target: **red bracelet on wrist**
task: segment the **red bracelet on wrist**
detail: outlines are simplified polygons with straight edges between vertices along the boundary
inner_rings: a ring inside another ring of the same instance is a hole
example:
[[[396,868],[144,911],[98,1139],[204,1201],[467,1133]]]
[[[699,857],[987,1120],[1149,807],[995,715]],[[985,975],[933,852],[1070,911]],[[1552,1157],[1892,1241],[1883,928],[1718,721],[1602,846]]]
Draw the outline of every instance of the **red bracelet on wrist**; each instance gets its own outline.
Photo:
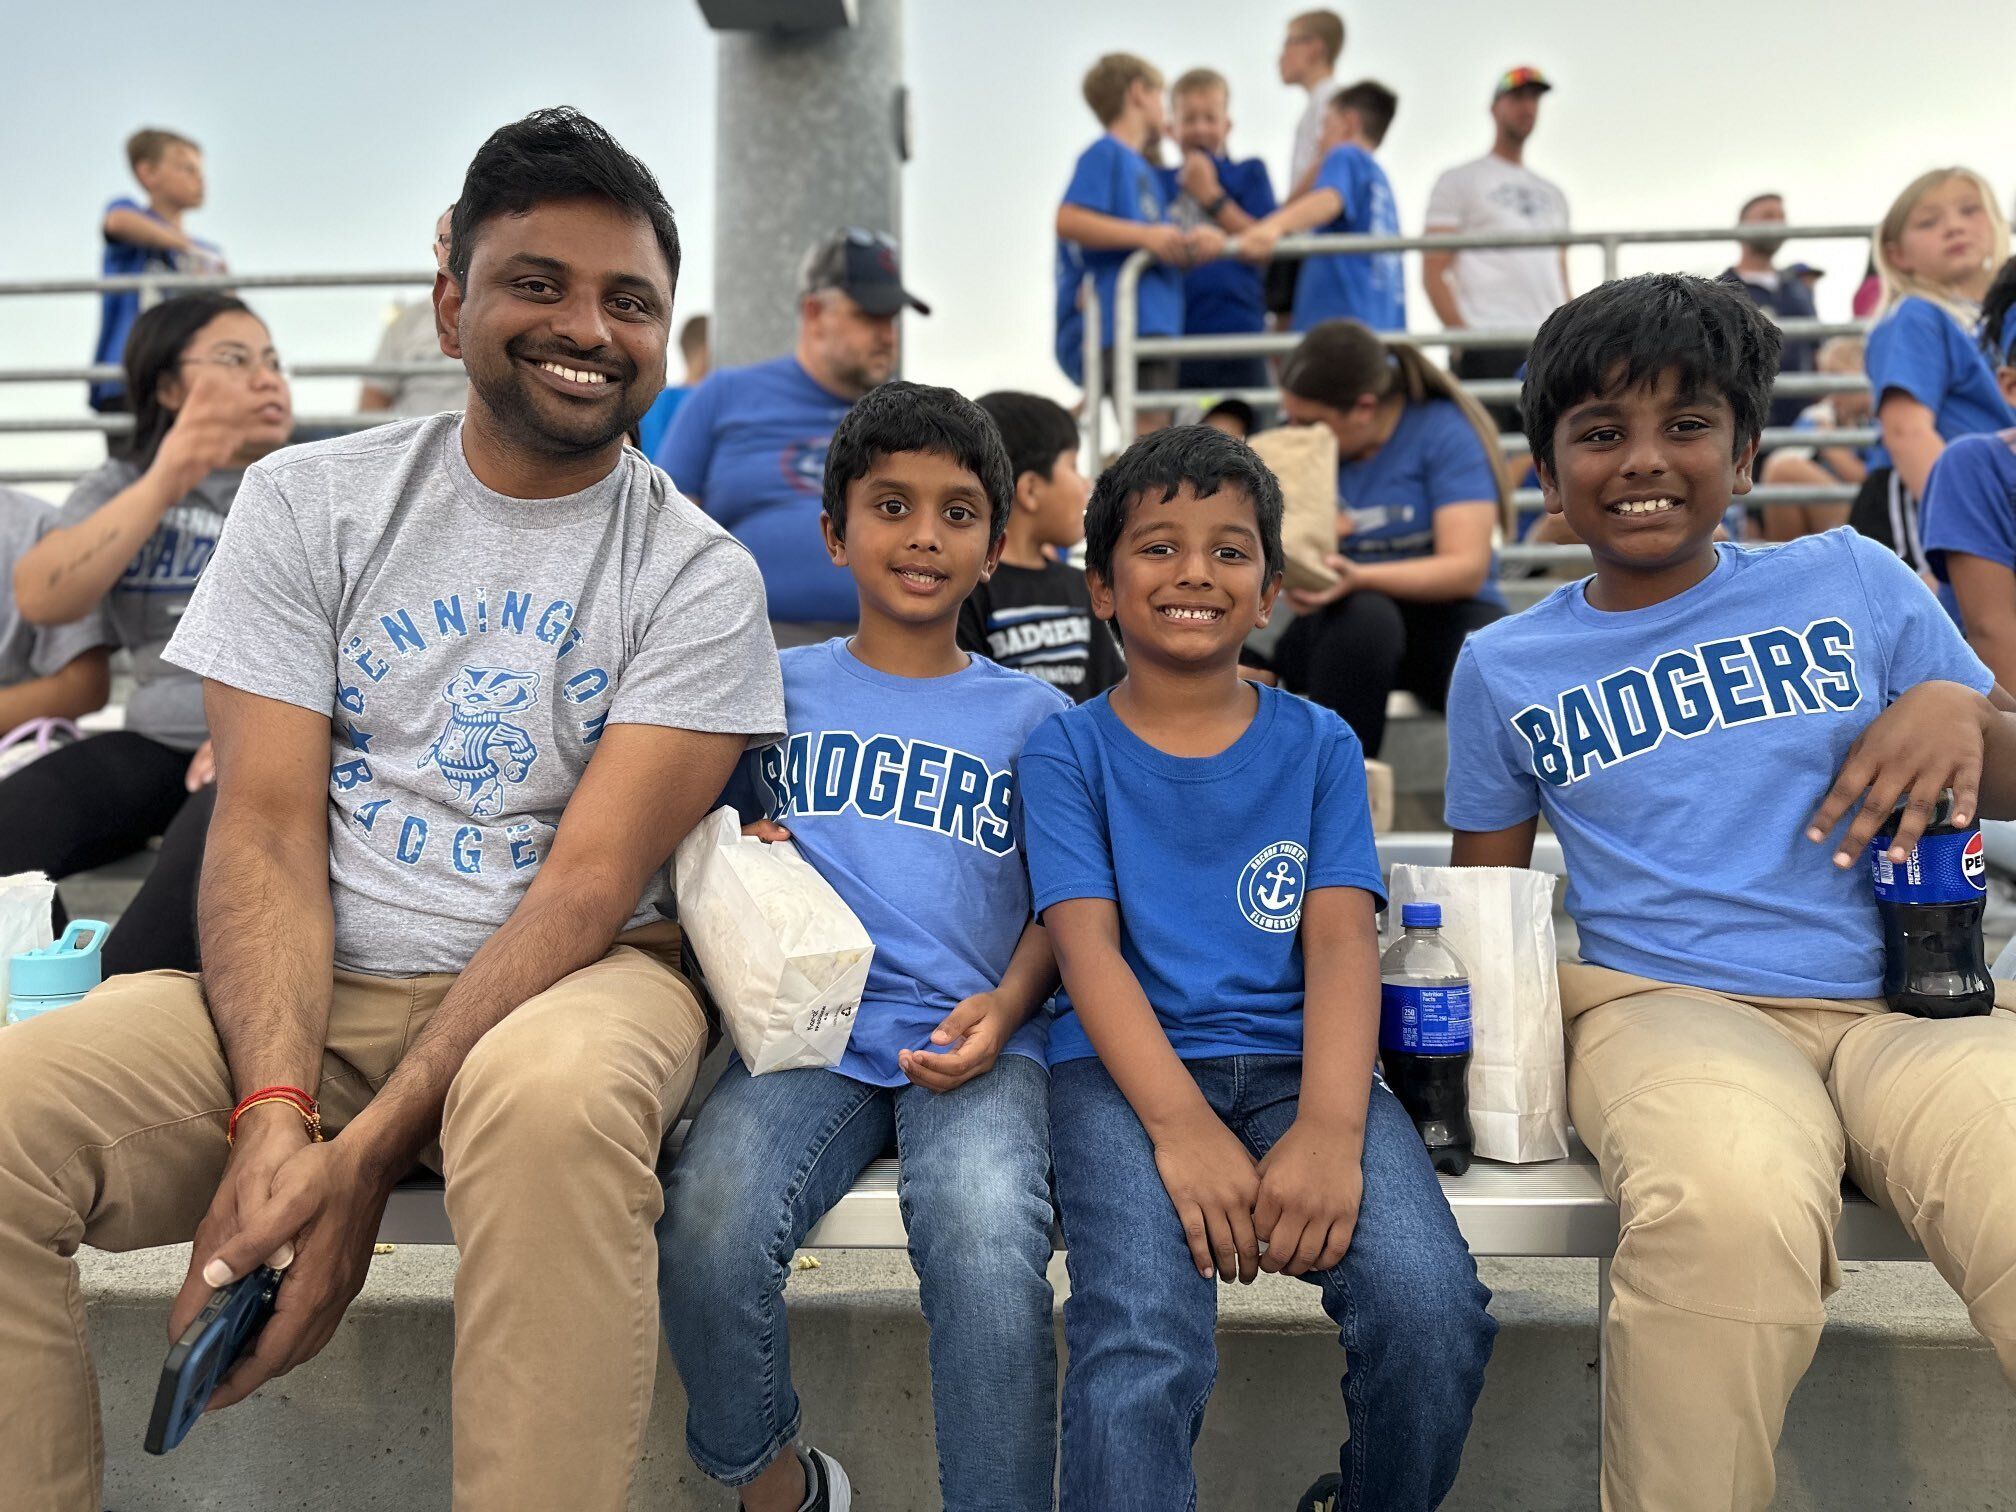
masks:
[[[227,1144],[235,1144],[235,1132],[241,1117],[252,1108],[266,1103],[285,1103],[298,1113],[306,1126],[312,1142],[320,1142],[323,1138],[319,1105],[311,1095],[295,1086],[277,1085],[260,1089],[249,1094],[236,1105],[227,1124]]]

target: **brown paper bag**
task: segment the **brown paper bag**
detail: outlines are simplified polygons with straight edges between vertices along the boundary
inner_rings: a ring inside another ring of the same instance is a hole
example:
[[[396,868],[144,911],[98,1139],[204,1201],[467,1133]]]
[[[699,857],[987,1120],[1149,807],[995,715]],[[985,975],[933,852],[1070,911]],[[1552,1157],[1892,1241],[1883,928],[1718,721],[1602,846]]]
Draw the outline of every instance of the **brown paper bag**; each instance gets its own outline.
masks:
[[[1283,540],[1286,588],[1319,591],[1334,586],[1337,576],[1323,562],[1338,550],[1338,445],[1333,432],[1324,424],[1287,426],[1255,434],[1248,443],[1279,479],[1284,497]]]

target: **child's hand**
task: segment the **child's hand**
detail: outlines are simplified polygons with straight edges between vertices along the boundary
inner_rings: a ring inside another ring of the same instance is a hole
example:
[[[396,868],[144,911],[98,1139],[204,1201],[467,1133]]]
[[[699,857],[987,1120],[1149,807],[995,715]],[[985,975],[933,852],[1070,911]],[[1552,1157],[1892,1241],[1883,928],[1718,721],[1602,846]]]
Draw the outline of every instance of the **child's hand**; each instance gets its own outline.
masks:
[[[962,1001],[934,1030],[930,1038],[933,1045],[957,1046],[947,1052],[900,1050],[899,1067],[913,1083],[938,1093],[948,1092],[992,1068],[1015,1026],[1008,1023],[1009,1009],[992,993],[982,993]]]
[[[1171,224],[1158,224],[1148,228],[1142,245],[1160,262],[1179,266],[1187,266],[1190,259],[1190,244],[1184,230]]]
[[[1193,263],[1202,264],[1217,260],[1223,253],[1227,244],[1226,234],[1216,226],[1198,225],[1187,234],[1187,238],[1190,258]]]
[[[1215,1115],[1205,1114],[1172,1135],[1155,1140],[1157,1169],[1182,1225],[1196,1268],[1204,1278],[1251,1283],[1261,1265],[1252,1215],[1260,1188],[1256,1165],[1243,1144]]]
[[[1857,738],[1805,835],[1810,842],[1821,843],[1860,796],[1861,808],[1832,859],[1837,868],[1851,867],[1906,794],[1910,797],[1888,853],[1892,862],[1905,862],[1931,817],[1942,787],[1953,790],[1952,823],[1963,826],[1975,818],[1989,720],[1998,716],[1987,699],[1960,684],[1935,680],[1913,687],[1882,713]]]
[[[772,820],[765,818],[743,826],[741,832],[746,837],[754,837],[766,843],[773,843],[792,840],[792,834],[782,825]]]
[[[1186,151],[1179,173],[1179,186],[1202,206],[1208,206],[1217,200],[1222,192],[1219,178],[1212,160],[1200,150]]]
[[[1356,1143],[1298,1119],[1258,1164],[1259,1192],[1254,1214],[1255,1231],[1268,1245],[1261,1269],[1294,1276],[1327,1271],[1341,1263],[1348,1250],[1362,1198],[1362,1139]]]
[[[1262,222],[1246,227],[1236,238],[1236,253],[1242,259],[1253,262],[1266,262],[1271,260],[1281,233]]]

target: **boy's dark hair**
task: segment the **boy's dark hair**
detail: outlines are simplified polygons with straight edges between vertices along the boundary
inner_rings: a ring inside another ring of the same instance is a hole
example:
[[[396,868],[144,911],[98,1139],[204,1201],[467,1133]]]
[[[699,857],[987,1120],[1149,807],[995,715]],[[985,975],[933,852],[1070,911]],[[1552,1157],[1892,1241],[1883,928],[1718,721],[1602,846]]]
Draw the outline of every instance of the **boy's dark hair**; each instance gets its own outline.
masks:
[[[476,231],[493,216],[525,214],[539,204],[562,199],[596,197],[647,218],[668,264],[670,283],[676,287],[682,253],[674,216],[650,170],[591,119],[568,106],[538,110],[493,132],[471,160],[451,218],[450,275],[465,288]]]
[[[1077,424],[1063,407],[1043,396],[1013,391],[998,391],[984,395],[974,402],[995,422],[1005,447],[1010,468],[1011,490],[1025,472],[1035,472],[1044,482],[1051,480],[1059,454],[1079,446]]]
[[[1554,431],[1561,414],[1586,400],[1653,382],[1668,369],[1675,370],[1683,392],[1720,394],[1730,404],[1735,420],[1734,450],[1737,454],[1760,434],[1778,369],[1782,339],[1777,327],[1738,286],[1695,276],[1663,273],[1642,275],[1607,283],[1562,305],[1541,325],[1529,355],[1521,403],[1522,420],[1536,464],[1554,472]]]
[[[143,473],[151,464],[179,412],[162,404],[159,390],[165,380],[177,373],[180,363],[197,334],[214,319],[228,313],[253,313],[243,301],[229,294],[211,290],[193,290],[163,301],[143,311],[132,325],[122,356],[126,393],[134,415],[134,429],[121,455]]]
[[[1250,437],[1258,427],[1259,420],[1258,413],[1252,405],[1238,398],[1225,398],[1219,400],[1203,412],[1202,420],[1207,422],[1214,416],[1225,415],[1239,423],[1245,435]]]
[[[1270,578],[1284,569],[1282,538],[1283,496],[1276,476],[1245,442],[1205,425],[1167,427],[1135,442],[1101,473],[1088,506],[1085,525],[1086,570],[1111,584],[1112,560],[1132,502],[1138,499],[1167,503],[1187,482],[1199,497],[1206,497],[1229,485],[1242,489],[1252,503],[1261,540],[1264,568]]]
[[[1981,348],[1991,368],[2009,365],[2009,338],[2011,334],[2012,308],[2016,308],[2016,256],[2006,261],[1998,271],[1984,297],[1982,311]]]
[[[1363,132],[1375,148],[1381,145],[1397,112],[1398,96],[1394,91],[1376,81],[1367,79],[1340,90],[1331,97],[1329,108],[1335,111],[1349,110],[1357,115]]]
[[[837,537],[845,541],[846,495],[849,485],[869,473],[877,457],[918,451],[946,457],[977,477],[989,501],[991,542],[1005,535],[1013,499],[1014,478],[999,430],[986,411],[952,389],[893,380],[872,390],[855,404],[836,428],[828,449],[823,484],[822,507]]]
[[[187,136],[166,129],[149,127],[136,131],[126,140],[125,149],[130,168],[136,170],[143,165],[158,162],[171,146],[179,145],[201,152],[199,145]]]

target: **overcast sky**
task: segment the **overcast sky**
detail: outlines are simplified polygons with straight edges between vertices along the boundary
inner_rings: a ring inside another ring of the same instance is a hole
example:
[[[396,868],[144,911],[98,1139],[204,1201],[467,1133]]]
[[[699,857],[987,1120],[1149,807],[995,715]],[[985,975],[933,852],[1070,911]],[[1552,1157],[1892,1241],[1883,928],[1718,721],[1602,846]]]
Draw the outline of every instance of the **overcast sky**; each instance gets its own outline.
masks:
[[[0,94],[0,279],[95,274],[103,203],[131,189],[120,144],[142,122],[182,129],[205,146],[211,203],[190,222],[245,272],[424,266],[432,222],[488,130],[540,104],[573,103],[600,120],[656,170],[686,233],[678,318],[711,305],[715,46],[692,0],[609,0],[581,9],[507,0],[349,0],[341,7],[221,0],[174,8],[123,0],[59,7],[7,0],[8,82]],[[1968,162],[1989,176],[2006,211],[2016,187],[2016,5],[1939,0],[1693,0],[1690,4],[1573,0],[1385,0],[1340,6],[1350,31],[1341,76],[1380,78],[1402,102],[1383,154],[1406,230],[1417,231],[1433,176],[1489,146],[1489,83],[1505,67],[1531,62],[1555,80],[1527,161],[1565,188],[1578,229],[1726,225],[1749,194],[1777,188],[1797,222],[1872,222],[1907,180],[1934,164]],[[1077,91],[1081,72],[1103,50],[1137,50],[1171,76],[1206,61],[1232,78],[1235,154],[1264,156],[1280,181],[1301,98],[1273,74],[1283,21],[1301,6],[1202,0],[908,0],[905,67],[914,97],[914,157],[905,177],[907,279],[937,311],[907,327],[907,374],[973,391],[1012,385],[1071,397],[1051,358],[1051,215],[1075,156],[1098,132]],[[255,295],[288,357],[325,362],[371,355],[389,296],[365,292]],[[86,363],[97,321],[94,300],[0,298],[0,366]],[[1822,315],[1845,316],[1864,246],[1795,243],[1784,253],[1830,269],[1819,295]],[[0,469],[95,461],[97,439],[0,437]],[[2,386],[0,415],[84,413],[80,387]],[[1727,247],[1628,251],[1624,270],[1721,268]],[[349,408],[350,384],[302,385],[303,411]],[[1433,325],[1414,270],[1410,313],[1417,327]],[[1573,263],[1578,288],[1598,277],[1593,251]]]

